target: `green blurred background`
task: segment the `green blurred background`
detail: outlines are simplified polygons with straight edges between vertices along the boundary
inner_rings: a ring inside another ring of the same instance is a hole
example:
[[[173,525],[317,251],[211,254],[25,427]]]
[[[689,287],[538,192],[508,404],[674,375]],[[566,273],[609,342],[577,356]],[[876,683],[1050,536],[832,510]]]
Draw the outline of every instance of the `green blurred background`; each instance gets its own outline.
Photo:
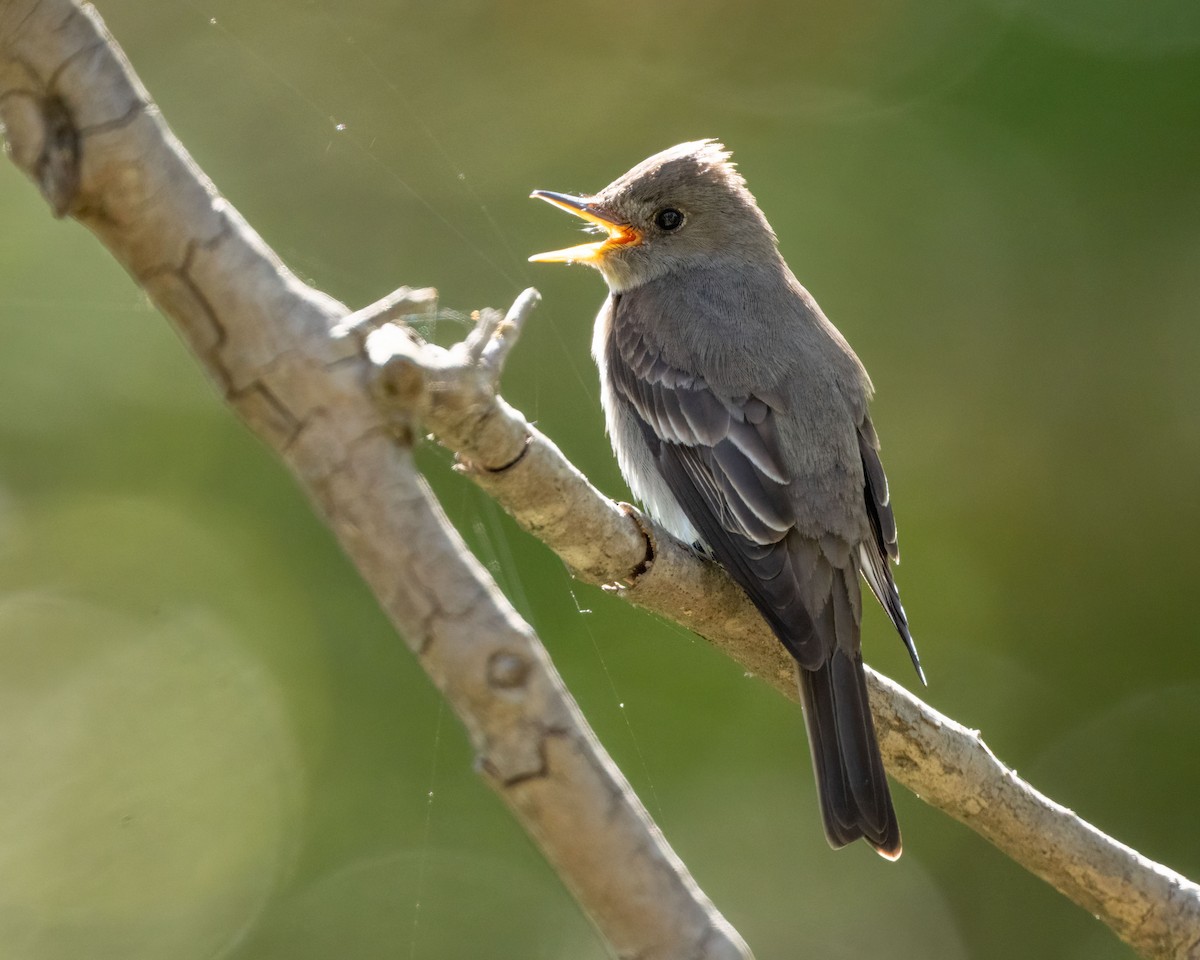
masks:
[[[591,271],[526,265],[527,254],[572,243],[576,225],[526,196],[530,189],[594,190],[648,154],[681,140],[718,135],[733,149],[794,267],[870,368],[905,558],[898,576],[930,678],[929,702],[971,727],[1032,783],[1146,855],[1200,876],[1200,655],[1194,611],[1200,519],[1200,6],[1193,1],[951,0],[833,4],[383,2],[379,0],[109,0],[100,9],[181,140],[223,191],[301,277],[356,307],[402,283],[438,286],[447,314],[430,333],[448,343],[466,330],[454,312],[505,303],[531,282],[546,295],[507,371],[504,390],[607,493],[628,497],[604,441],[588,344],[603,285]],[[474,774],[464,735],[283,470],[231,417],[146,298],[81,227],[53,221],[30,184],[0,164],[0,957],[22,958],[359,958],[589,960],[605,951],[538,854]],[[561,564],[449,469],[450,456],[430,447],[420,459],[458,527],[547,644],[585,712],[701,885],[765,960],[784,957],[1111,958],[1129,954],[1103,927],[960,826],[897,789],[907,854],[892,867],[861,846],[833,855],[822,840],[799,710],[688,634],[570,580]],[[868,660],[911,687],[916,683],[897,640],[876,610],[865,624]]]

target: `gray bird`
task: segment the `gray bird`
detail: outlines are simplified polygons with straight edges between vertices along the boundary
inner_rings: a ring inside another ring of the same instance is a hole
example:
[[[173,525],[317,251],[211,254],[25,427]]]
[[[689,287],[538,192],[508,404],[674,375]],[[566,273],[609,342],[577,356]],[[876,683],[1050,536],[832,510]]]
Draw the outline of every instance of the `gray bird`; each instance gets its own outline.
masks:
[[[656,520],[675,536],[708,552],[741,585],[798,665],[799,683],[826,835],[835,849],[862,837],[889,860],[901,855],[901,839],[872,722],[861,654],[859,574],[888,613],[925,681],[889,564],[898,559],[896,526],[868,404],[874,388],[860,360],[784,262],[771,228],[720,142],[704,140],[681,144],[650,157],[591,197],[536,191],[531,195],[568,210],[607,235],[598,241],[531,257],[531,261],[586,263],[599,269],[611,291],[596,320],[592,351],[601,373],[601,403],[617,461],[633,493]]]

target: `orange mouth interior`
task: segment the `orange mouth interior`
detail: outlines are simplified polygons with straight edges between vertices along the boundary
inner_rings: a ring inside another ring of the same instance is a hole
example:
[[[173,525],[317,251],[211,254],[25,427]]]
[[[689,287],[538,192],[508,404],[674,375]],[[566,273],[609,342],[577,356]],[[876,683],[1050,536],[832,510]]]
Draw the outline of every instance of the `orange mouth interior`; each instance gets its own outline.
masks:
[[[640,234],[630,226],[616,222],[600,214],[584,199],[543,191],[534,191],[530,196],[546,201],[607,231],[607,237],[601,240],[567,248],[533,255],[529,258],[530,262],[596,263],[616,248],[641,242]]]

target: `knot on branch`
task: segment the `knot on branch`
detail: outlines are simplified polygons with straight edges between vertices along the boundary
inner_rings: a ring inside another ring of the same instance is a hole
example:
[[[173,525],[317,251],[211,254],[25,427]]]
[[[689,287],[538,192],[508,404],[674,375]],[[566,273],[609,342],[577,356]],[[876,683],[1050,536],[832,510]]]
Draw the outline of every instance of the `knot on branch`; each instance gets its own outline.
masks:
[[[80,135],[66,101],[56,94],[41,94],[24,90],[13,92],[0,100],[0,118],[13,160],[34,182],[51,207],[55,217],[62,218],[72,209],[77,199],[80,182]]]
[[[491,655],[488,664],[488,685],[496,689],[511,690],[523,687],[529,678],[530,664],[526,658],[520,654],[507,650],[499,650]]]

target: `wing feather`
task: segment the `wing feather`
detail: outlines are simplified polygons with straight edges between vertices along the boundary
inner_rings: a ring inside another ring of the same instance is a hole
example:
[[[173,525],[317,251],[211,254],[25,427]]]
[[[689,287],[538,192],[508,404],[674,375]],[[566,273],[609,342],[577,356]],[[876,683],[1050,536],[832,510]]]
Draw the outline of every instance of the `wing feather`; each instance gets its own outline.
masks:
[[[828,602],[833,569],[796,531],[789,476],[778,447],[772,408],[758,397],[729,398],[718,396],[702,378],[684,374],[652,357],[641,337],[611,337],[605,364],[617,397],[632,410],[656,466],[682,509],[719,562],[734,575],[800,663],[814,668],[825,661],[836,642],[835,630],[815,630],[809,610],[820,611]]]
[[[926,680],[898,591],[891,572],[891,562],[898,562],[899,558],[896,523],[891,505],[887,479],[879,454],[879,440],[868,415],[858,427],[858,439],[865,477],[864,500],[873,535],[872,541],[860,544],[859,557],[863,576],[878,601],[884,608],[903,641],[922,683]]]
[[[810,475],[792,476],[781,450],[778,401],[755,395],[730,396],[712,388],[702,376],[675,368],[649,341],[635,319],[613,325],[602,356],[612,403],[619,405],[619,418],[641,436],[650,460],[638,468],[653,471],[714,557],[742,587],[800,666],[800,688],[810,735],[827,836],[836,847],[864,835],[889,858],[900,854],[900,837],[871,720],[860,650],[861,591],[858,576],[860,569],[913,650],[888,563],[896,554],[895,526],[873,428],[865,417],[858,433],[864,491],[844,503],[851,512],[861,534],[815,536],[822,528],[797,515]],[[836,459],[832,467],[847,475],[849,465]],[[631,479],[631,485],[653,485],[643,477]]]

